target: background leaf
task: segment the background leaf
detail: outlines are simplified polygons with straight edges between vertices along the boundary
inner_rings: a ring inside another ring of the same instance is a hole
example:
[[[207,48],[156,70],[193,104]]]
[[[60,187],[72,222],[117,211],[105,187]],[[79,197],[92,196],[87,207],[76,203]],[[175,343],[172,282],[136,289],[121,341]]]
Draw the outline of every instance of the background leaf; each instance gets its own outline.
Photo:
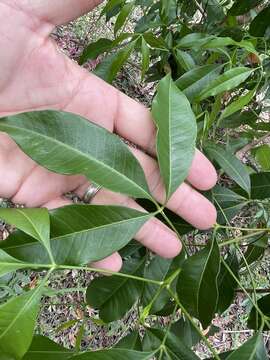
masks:
[[[102,320],[107,323],[117,320],[123,317],[128,310],[132,307],[141,294],[143,288],[141,282],[124,277],[114,276],[109,277],[104,277],[93,280],[87,289],[86,298],[89,305],[99,310],[99,315]],[[125,263],[121,272],[126,274],[137,275],[142,275],[143,268],[145,263],[144,259],[133,259]]]
[[[122,67],[128,59],[135,47],[137,40],[136,38],[136,40],[131,42],[120,50],[106,57],[96,68],[94,72],[94,73],[105,81],[109,83],[113,83],[112,82],[115,78]]]
[[[180,301],[189,313],[200,320],[204,329],[209,325],[215,313],[218,299],[218,294],[217,279],[220,268],[220,255],[218,246],[216,240],[212,240],[204,249],[189,257],[184,263],[178,279],[177,290]]]
[[[205,149],[207,153],[213,159],[217,162],[227,175],[228,175],[243,189],[250,195],[251,188],[250,177],[246,167],[242,164],[240,160],[235,157],[235,155],[228,151],[223,149],[222,147],[214,144],[208,144]]]
[[[255,307],[253,306],[249,315],[248,322],[248,327],[252,329],[258,330],[260,328],[262,320],[261,316],[258,313]],[[265,316],[270,317],[270,294],[267,295],[262,297],[257,301],[257,305],[261,311],[262,311]],[[270,329],[267,325],[265,325],[263,330],[265,331],[269,331]]]
[[[208,85],[198,96],[198,100],[203,100],[211,96],[215,96],[223,92],[232,90],[238,86],[250,76],[254,70],[244,67],[236,67],[238,68],[234,68],[227,71],[223,74],[219,76]]]
[[[267,360],[268,356],[265,349],[262,335],[259,333],[257,333],[227,357],[226,360]]]

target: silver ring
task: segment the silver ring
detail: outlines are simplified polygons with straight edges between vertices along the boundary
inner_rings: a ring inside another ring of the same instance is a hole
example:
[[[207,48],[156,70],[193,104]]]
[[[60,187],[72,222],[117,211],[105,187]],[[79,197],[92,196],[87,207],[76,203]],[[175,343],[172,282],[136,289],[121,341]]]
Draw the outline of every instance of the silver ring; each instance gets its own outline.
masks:
[[[89,186],[86,190],[83,197],[83,201],[86,203],[91,203],[93,199],[102,188],[102,187],[93,183],[89,185]]]

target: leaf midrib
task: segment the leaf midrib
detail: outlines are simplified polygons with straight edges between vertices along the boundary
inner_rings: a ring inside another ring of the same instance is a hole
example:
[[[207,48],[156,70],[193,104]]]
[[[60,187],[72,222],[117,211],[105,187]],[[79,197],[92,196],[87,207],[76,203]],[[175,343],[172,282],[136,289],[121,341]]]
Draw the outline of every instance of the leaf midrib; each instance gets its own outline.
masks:
[[[125,220],[112,223],[104,225],[90,229],[88,229],[67,234],[51,238],[50,241],[53,241],[63,239],[69,236],[77,235],[82,233],[89,232],[106,228],[113,225],[124,224],[127,222],[133,221],[139,219],[141,219],[145,217],[150,217],[153,215],[150,213],[146,213],[143,215],[135,218],[125,219]],[[21,244],[5,248],[9,250],[11,249],[14,249],[22,247],[26,247],[38,244],[38,242],[30,242],[32,243]]]
[[[26,133],[33,134],[38,137],[48,139],[48,141],[56,143],[57,145],[61,147],[61,146],[69,150],[69,151],[73,151],[78,155],[94,162],[101,165],[103,167],[108,171],[108,170],[113,173],[122,178],[133,186],[141,191],[149,198],[150,196],[151,195],[126,176],[113,168],[88,154],[86,155],[77,149],[69,146],[62,142],[54,138],[48,136],[44,134],[41,134],[36,131],[31,130],[17,126],[6,124],[2,124],[0,121],[0,127],[9,128],[22,131],[25,131]],[[15,142],[17,141],[14,138]]]

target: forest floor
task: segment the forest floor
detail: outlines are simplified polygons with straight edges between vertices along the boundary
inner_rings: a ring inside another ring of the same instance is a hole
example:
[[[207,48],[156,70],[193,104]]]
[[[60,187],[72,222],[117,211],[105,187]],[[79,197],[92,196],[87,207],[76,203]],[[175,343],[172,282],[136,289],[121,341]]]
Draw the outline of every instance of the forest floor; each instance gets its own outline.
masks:
[[[136,311],[130,311],[124,319],[106,325],[102,324],[98,318],[98,312],[84,305],[84,295],[85,289],[96,274],[74,271],[67,271],[54,275],[50,285],[53,289],[68,289],[60,295],[55,296],[51,290],[43,302],[37,329],[37,333],[46,335],[67,347],[75,347],[83,318],[87,315],[85,330],[82,339],[82,347],[96,349],[113,346],[123,336],[127,334],[133,328],[136,318]],[[74,61],[78,59],[84,46],[100,37],[112,37],[112,24],[99,20],[99,13],[95,12],[67,25],[57,28],[52,35],[60,48]],[[213,322],[218,328],[216,333],[210,337],[210,341],[218,352],[228,351],[242,343],[252,334],[251,330],[246,330],[247,310],[251,305],[239,290],[234,303],[222,316],[217,317]],[[132,59],[136,65],[129,64],[123,70],[114,83],[114,85],[131,97],[149,106],[155,90],[155,84],[148,84],[142,83],[136,64],[136,59]],[[39,275],[31,272],[20,272],[0,278],[0,301],[11,293],[20,293],[25,286],[34,287]],[[269,271],[270,265],[270,252],[268,251],[263,260],[251,269],[255,277],[257,286],[262,288],[269,287],[270,279]],[[248,223],[252,216],[251,209],[245,209],[236,220],[239,223]],[[209,356],[208,350],[201,344],[196,348],[198,355],[202,358]],[[7,237],[10,229],[2,222],[0,229],[3,238]],[[99,60],[88,63],[86,67],[90,70],[94,68]],[[243,277],[247,288],[251,287],[248,278]],[[2,199],[1,206],[10,206],[11,204]],[[270,349],[269,337],[265,336],[265,341]],[[73,291],[75,287],[78,291]]]

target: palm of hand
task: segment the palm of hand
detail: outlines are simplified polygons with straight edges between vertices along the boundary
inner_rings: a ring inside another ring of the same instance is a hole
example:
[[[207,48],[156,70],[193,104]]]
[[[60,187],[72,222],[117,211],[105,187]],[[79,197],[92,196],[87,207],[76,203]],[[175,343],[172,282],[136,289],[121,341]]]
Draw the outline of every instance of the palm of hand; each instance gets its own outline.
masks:
[[[147,151],[150,155],[154,155],[154,139],[155,129],[148,110],[94,76],[89,74],[67,58],[59,51],[49,36],[55,24],[69,20],[90,9],[95,5],[95,1],[84,0],[76,1],[76,9],[72,9],[73,0],[44,1],[28,0],[0,0],[0,44],[2,51],[0,58],[0,116],[7,116],[19,112],[47,109],[55,109],[73,112],[88,118],[136,143]],[[11,198],[15,202],[33,206],[57,207],[70,203],[61,195],[69,191],[75,191],[81,196],[89,184],[83,176],[65,176],[49,172],[36,164],[24,154],[8,136],[0,133],[0,169],[5,176],[0,179],[1,197]],[[216,212],[212,205],[201,195],[188,184],[182,184],[168,203],[168,207],[199,228],[208,228],[215,222]],[[137,239],[154,251],[165,257],[175,256],[181,248],[174,234],[157,220],[151,220],[138,232]],[[212,166],[202,154],[197,151],[188,179],[193,186],[199,189],[207,189],[213,186],[216,180],[216,175]],[[164,189],[159,173],[156,161],[150,156],[138,150],[134,150],[134,154],[139,160],[146,174],[149,186],[157,200],[161,201],[164,197]],[[95,202],[101,204],[116,203],[140,209],[134,201],[124,196],[104,190],[95,197]],[[115,254],[97,265],[117,270],[121,265],[120,255]]]

